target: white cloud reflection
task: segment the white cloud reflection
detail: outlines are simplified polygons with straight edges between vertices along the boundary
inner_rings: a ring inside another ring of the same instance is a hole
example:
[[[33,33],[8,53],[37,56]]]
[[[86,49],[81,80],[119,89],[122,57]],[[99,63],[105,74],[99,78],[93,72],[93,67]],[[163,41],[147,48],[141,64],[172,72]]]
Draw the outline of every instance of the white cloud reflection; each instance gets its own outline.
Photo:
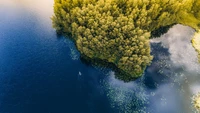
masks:
[[[192,96],[198,92],[200,92],[200,65],[198,62],[197,53],[193,47],[191,43],[191,39],[193,36],[195,31],[191,28],[186,26],[180,25],[176,25],[160,38],[152,39],[150,43],[161,43],[162,48],[167,48],[170,55],[162,61],[158,61],[165,63],[172,66],[165,68],[161,66],[160,68],[159,65],[155,65],[156,63],[157,61],[147,69],[147,74],[151,75],[144,75],[141,79],[140,77],[137,81],[133,81],[129,83],[124,83],[123,81],[117,80],[114,76],[114,72],[109,73],[110,76],[108,77],[107,82],[108,89],[110,89],[109,93],[111,102],[115,103],[125,101],[130,104],[132,100],[128,98],[125,98],[125,96],[133,98],[137,98],[136,103],[143,99],[143,102],[149,103],[146,109],[141,109],[145,112],[156,113],[170,113],[174,113],[181,112],[186,113],[193,112],[191,101]],[[149,79],[145,77],[150,77],[152,82],[150,83],[158,83],[157,87],[153,89],[147,88],[148,83],[144,83],[144,79]],[[157,76],[157,69],[164,73]],[[163,81],[158,82],[158,78],[162,78],[163,75]],[[166,56],[161,55],[157,52],[158,56],[164,57]],[[128,106],[124,103],[122,103],[123,106]],[[134,96],[139,94],[141,96]],[[139,108],[135,111],[140,110]],[[128,96],[132,94],[133,96]],[[117,98],[122,97],[124,98]],[[151,67],[155,66],[157,67]]]
[[[186,26],[180,25],[175,25],[165,34],[159,38],[152,39],[151,42],[161,42],[163,47],[167,48],[169,49],[169,53],[171,54],[170,58],[172,62],[173,62],[175,66],[182,67],[186,69],[187,69],[187,71],[195,72],[199,72],[200,70],[200,66],[198,62],[197,52],[196,52],[191,43],[191,40],[194,35],[194,31],[195,32],[192,28]]]

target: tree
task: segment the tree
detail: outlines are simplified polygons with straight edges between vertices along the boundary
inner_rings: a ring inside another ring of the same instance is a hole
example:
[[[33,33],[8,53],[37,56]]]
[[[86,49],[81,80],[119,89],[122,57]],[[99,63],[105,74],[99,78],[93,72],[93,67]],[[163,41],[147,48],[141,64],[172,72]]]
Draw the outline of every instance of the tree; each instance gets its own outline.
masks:
[[[74,40],[79,51],[83,54],[93,59],[101,59],[105,61],[113,64],[119,68],[120,70],[128,75],[126,79],[132,79],[141,76],[146,66],[150,64],[153,57],[150,54],[150,48],[149,39],[151,35],[151,32],[164,26],[169,26],[175,23],[179,23],[181,24],[188,25],[198,30],[200,29],[200,9],[199,11],[200,4],[200,0],[55,0],[54,6],[54,10],[55,16],[52,16],[53,26],[58,33],[70,36]]]

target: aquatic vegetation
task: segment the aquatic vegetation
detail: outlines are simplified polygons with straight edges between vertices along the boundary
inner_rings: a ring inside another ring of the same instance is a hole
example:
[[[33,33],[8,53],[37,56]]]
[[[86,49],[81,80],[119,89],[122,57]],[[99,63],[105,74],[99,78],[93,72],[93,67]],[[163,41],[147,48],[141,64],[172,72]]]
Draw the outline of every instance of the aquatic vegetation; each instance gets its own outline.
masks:
[[[196,31],[194,38],[192,39],[192,43],[194,47],[198,53],[199,63],[200,61],[200,31],[198,31],[197,33]]]
[[[193,104],[194,108],[198,111],[200,111],[200,93],[199,93],[195,95],[194,94],[193,100]]]
[[[77,52],[75,45],[74,47],[74,43],[69,40],[65,40],[65,42],[68,46],[70,50],[70,56],[72,59],[73,60],[78,60],[80,56],[78,50]]]
[[[137,81],[126,83],[121,82],[116,79],[113,79],[114,73],[115,72],[110,72],[108,78],[109,76],[108,80],[106,80],[102,81],[103,86],[105,89],[107,96],[107,97],[109,100],[112,108],[116,109],[119,113],[146,113],[148,104],[149,104],[149,95],[145,88],[145,85],[143,81],[144,78],[142,76],[139,81]]]
[[[127,79],[132,80],[136,78],[141,76],[147,65],[151,63],[153,57],[150,53],[150,45],[149,40],[152,32],[160,29],[160,27],[164,31],[165,26],[170,26],[178,23],[180,24],[187,25],[197,30],[200,28],[200,9],[199,11],[200,4],[200,0],[132,0],[55,0],[54,9],[55,16],[52,17],[53,22],[53,26],[56,30],[58,34],[68,35],[75,43],[80,53],[92,59],[100,59],[106,62],[112,63],[118,68],[119,68],[124,75],[129,75],[121,78],[122,79]],[[198,50],[197,46],[193,46],[197,49]],[[192,41],[196,43],[196,40]]]

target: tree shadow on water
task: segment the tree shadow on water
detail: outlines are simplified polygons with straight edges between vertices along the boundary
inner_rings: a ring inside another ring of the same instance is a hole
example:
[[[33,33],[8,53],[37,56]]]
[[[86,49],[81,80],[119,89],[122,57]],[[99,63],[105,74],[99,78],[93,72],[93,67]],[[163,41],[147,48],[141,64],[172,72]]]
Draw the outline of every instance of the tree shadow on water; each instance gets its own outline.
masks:
[[[83,63],[88,66],[94,66],[101,69],[103,68],[105,70],[102,70],[107,72],[107,73],[111,70],[115,72],[115,78],[116,78],[125,82],[129,82],[138,79],[134,77],[132,77],[127,73],[120,69],[115,65],[113,63],[107,62],[103,60],[99,59],[92,59],[82,54],[81,53],[80,59],[82,62]]]
[[[171,55],[168,50],[170,49],[162,47],[161,43],[151,43],[151,53],[154,57],[152,61],[152,64],[150,66],[149,65],[145,71],[145,78],[144,82],[147,88],[154,89],[158,88],[156,87],[165,83],[169,83],[171,80],[171,76],[174,76],[175,72],[181,71],[181,69],[176,67],[173,67],[172,65],[172,61],[170,59],[170,55]]]

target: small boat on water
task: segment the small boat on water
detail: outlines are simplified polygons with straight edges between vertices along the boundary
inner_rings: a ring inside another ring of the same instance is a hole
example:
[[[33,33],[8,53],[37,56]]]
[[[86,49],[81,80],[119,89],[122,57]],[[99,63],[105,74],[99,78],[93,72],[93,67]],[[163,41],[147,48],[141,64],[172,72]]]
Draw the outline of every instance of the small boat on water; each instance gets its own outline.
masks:
[[[79,74],[81,77],[82,74],[79,70]]]

